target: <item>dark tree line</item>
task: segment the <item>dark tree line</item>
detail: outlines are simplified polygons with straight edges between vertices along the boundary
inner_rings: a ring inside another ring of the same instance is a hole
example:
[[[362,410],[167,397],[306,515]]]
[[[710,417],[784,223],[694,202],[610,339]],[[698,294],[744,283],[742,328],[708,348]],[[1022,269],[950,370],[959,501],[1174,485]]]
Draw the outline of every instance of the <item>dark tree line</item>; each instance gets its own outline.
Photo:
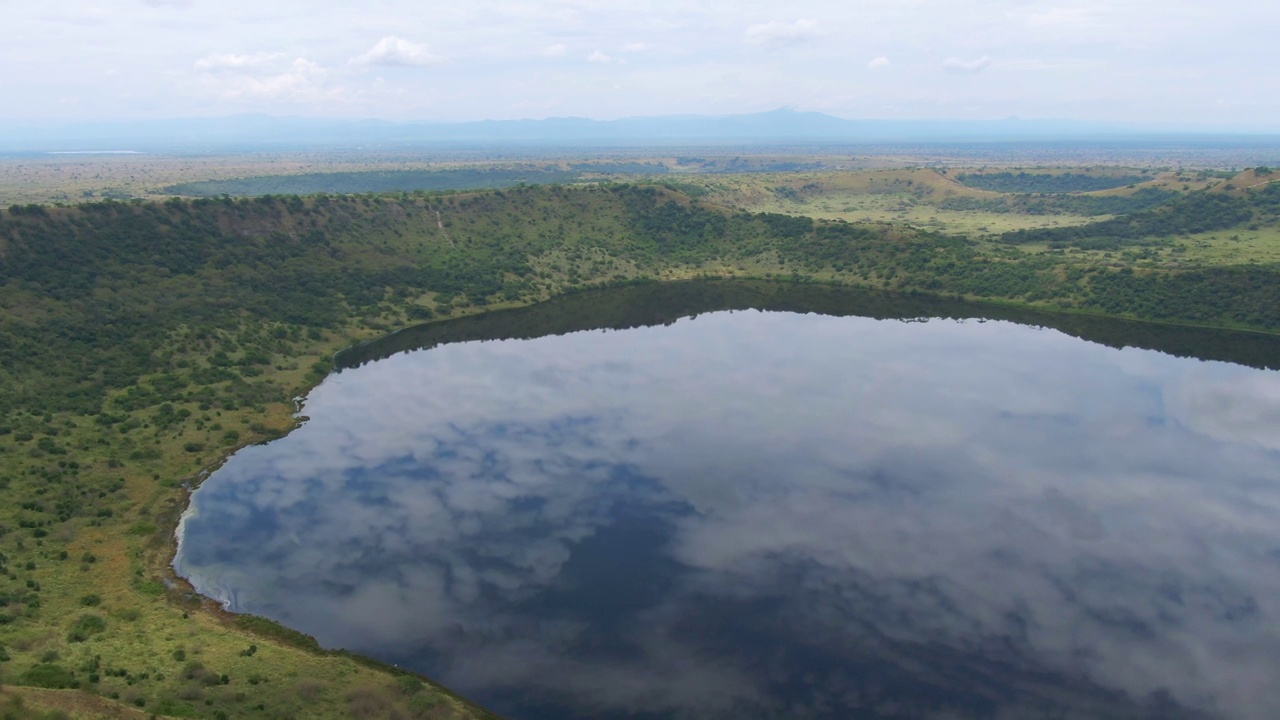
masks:
[[[1150,180],[1152,176],[1146,175],[1104,176],[1079,173],[1053,173],[1002,172],[998,173],[966,173],[957,175],[956,179],[963,184],[974,188],[1007,193],[1068,193],[1091,192],[1122,187]]]

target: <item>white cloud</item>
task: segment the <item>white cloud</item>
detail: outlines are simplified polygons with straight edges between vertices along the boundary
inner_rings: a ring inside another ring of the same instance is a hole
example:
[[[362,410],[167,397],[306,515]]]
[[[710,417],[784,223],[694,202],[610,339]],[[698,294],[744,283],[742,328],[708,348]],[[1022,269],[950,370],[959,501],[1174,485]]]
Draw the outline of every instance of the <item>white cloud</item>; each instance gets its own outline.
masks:
[[[799,19],[792,23],[786,23],[777,21],[750,26],[746,31],[745,39],[748,44],[771,49],[800,44],[820,38],[823,34],[816,21],[805,19]]]
[[[606,64],[616,62],[615,58],[608,55],[599,50],[596,50],[587,57],[588,62],[593,63]]]
[[[948,72],[956,74],[974,74],[982,71],[989,67],[991,63],[990,57],[985,55],[976,59],[968,60],[957,57],[951,57],[945,60],[942,64],[943,68]]]
[[[874,70],[886,68],[891,65],[891,61],[886,56],[877,56],[868,62],[868,69]]]
[[[381,39],[367,52],[350,60],[351,65],[413,66],[427,66],[444,62],[444,58],[431,52],[426,45],[415,43],[396,36],[386,36]]]
[[[1170,415],[1195,431],[1224,442],[1248,442],[1271,451],[1280,451],[1280,436],[1276,432],[1280,425],[1280,376],[1238,370],[1228,375],[1219,367],[1194,366],[1188,372],[1186,381],[1170,389],[1165,395],[1165,405]]]
[[[545,47],[541,53],[545,57],[563,57],[567,52],[567,47],[563,44],[556,44]]]
[[[194,67],[198,70],[207,72],[229,70],[244,71],[264,66],[283,57],[283,53],[274,53],[261,52],[253,54],[211,54],[196,61]]]
[[[264,76],[241,74],[217,83],[225,99],[252,99],[289,102],[308,102],[333,96],[327,86],[329,73],[317,63],[297,57],[285,72]]]

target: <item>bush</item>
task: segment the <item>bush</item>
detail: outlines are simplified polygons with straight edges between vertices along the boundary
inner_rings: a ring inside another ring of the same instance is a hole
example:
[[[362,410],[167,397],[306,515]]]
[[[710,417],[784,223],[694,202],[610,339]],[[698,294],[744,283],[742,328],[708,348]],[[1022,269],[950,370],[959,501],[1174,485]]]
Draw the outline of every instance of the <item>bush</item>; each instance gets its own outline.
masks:
[[[157,597],[165,594],[165,586],[161,581],[154,580],[142,582],[137,584],[138,591],[145,595]]]
[[[156,533],[157,527],[154,523],[143,521],[135,523],[128,531],[128,534],[136,536],[146,536]]]
[[[76,684],[72,672],[60,665],[51,663],[43,663],[33,666],[20,676],[20,680],[23,684],[38,687],[54,689],[60,689],[71,688]]]
[[[93,635],[103,633],[106,628],[106,622],[101,616],[85,614],[81,616],[68,634],[68,641],[73,643],[78,642],[83,642]]]
[[[136,608],[126,608],[117,612],[116,616],[128,622],[134,622],[141,618],[141,611]]]
[[[413,695],[422,691],[424,687],[423,683],[417,678],[410,675],[402,675],[396,679],[396,685],[405,695]]]

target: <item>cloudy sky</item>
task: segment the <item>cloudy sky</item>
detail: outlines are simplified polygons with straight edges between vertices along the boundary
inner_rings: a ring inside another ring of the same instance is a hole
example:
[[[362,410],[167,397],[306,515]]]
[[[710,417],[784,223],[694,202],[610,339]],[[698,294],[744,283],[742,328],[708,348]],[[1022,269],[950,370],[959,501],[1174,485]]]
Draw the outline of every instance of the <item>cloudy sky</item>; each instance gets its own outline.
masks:
[[[1066,118],[1126,121],[1157,120],[1208,126],[1279,130],[1280,92],[1280,2],[1209,3],[1187,0],[794,0],[784,3],[753,0],[640,0],[624,3],[599,0],[471,0],[460,2],[381,0],[353,3],[324,0],[70,0],[38,3],[0,0],[0,20],[7,36],[0,46],[0,119],[164,118],[256,113],[394,119],[457,120],[578,115],[602,119],[670,113],[724,114],[790,107],[858,118]]]

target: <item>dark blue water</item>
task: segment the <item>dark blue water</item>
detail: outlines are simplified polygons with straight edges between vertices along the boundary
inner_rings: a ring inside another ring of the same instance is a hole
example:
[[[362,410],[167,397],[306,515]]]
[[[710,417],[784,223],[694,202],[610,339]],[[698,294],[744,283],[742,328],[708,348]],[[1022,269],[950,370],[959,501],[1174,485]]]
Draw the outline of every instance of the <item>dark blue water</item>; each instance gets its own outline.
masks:
[[[1280,373],[1086,342],[1062,333],[1005,322],[938,320],[919,322],[748,311],[712,313],[662,326],[517,340],[460,343],[404,353],[330,376],[306,401],[307,424],[284,439],[238,453],[196,493],[176,565],[203,591],[239,611],[264,614],[339,646],[417,669],[511,718],[912,718],[1280,718]]]

